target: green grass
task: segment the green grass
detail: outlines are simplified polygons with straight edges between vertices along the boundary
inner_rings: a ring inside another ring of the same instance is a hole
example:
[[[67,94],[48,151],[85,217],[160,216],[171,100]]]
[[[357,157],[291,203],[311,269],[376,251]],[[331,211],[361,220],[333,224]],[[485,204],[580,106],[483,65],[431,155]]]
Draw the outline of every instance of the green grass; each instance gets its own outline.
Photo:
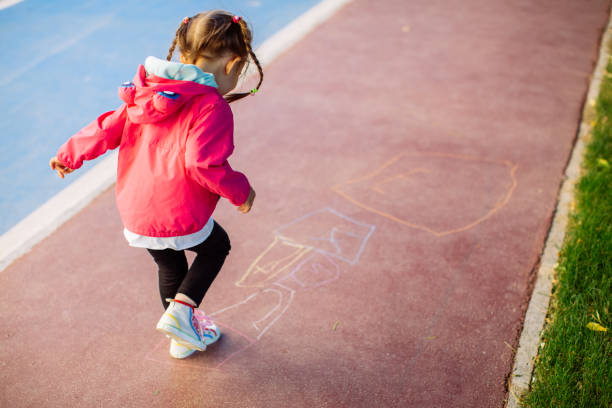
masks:
[[[575,206],[571,213],[565,242],[561,250],[553,296],[541,347],[535,366],[535,372],[530,391],[522,400],[524,407],[566,407],[577,408],[612,407],[612,321],[610,315],[610,304],[612,296],[612,75],[612,63],[608,63],[607,70],[595,108],[596,115],[591,140],[588,144],[583,164],[583,174],[576,187]],[[604,332],[590,330],[586,325],[594,321],[609,330]]]

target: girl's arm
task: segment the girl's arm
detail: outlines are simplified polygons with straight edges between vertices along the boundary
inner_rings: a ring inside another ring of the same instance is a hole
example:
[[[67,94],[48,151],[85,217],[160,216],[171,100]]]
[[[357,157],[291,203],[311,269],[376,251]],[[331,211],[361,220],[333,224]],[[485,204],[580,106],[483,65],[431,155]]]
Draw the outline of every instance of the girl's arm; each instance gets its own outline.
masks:
[[[61,146],[57,153],[57,157],[50,160],[52,168],[55,159],[55,166],[59,168],[59,164],[63,164],[66,168],[74,170],[80,168],[85,160],[91,160],[103,154],[108,150],[112,150],[119,146],[125,123],[127,116],[127,105],[123,104],[119,109],[102,114],[99,118],[82,129]]]
[[[242,206],[250,197],[252,189],[245,175],[232,169],[227,160],[234,150],[233,139],[233,115],[227,102],[221,101],[209,111],[197,118],[194,123],[187,138],[185,156],[185,163],[188,174],[199,183],[214,193],[226,198],[235,206]]]

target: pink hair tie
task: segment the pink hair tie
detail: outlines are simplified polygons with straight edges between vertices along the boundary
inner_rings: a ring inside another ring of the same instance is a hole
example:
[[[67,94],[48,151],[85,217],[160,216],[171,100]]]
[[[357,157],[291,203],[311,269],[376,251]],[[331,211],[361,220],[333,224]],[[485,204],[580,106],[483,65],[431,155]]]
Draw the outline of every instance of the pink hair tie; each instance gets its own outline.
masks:
[[[239,23],[241,19],[241,17],[239,16],[233,16],[232,20],[233,20],[234,23]]]
[[[190,19],[189,17],[185,17],[183,20],[183,24],[188,24]]]

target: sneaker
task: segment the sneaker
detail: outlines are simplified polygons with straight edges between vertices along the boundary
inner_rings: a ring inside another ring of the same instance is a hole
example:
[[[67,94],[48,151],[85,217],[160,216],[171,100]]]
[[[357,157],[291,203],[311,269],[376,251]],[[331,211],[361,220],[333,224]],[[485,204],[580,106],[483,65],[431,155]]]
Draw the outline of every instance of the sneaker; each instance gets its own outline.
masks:
[[[194,308],[188,304],[177,301],[173,299],[166,299],[170,304],[160,319],[156,327],[158,331],[162,332],[169,336],[184,346],[195,350],[204,351],[206,346],[199,333],[196,329],[197,321],[194,315]]]
[[[217,341],[221,334],[217,326],[203,311],[197,309],[193,311],[196,322],[196,328],[201,338],[207,346]],[[197,350],[182,345],[172,338],[170,348],[170,354],[173,358],[180,359],[186,358],[193,354]]]

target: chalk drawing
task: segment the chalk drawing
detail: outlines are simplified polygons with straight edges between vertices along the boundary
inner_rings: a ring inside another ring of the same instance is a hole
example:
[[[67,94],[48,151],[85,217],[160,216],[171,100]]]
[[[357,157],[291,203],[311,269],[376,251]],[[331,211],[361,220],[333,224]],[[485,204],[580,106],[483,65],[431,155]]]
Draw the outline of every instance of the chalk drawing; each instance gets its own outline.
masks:
[[[303,260],[290,275],[280,278],[275,285],[297,291],[301,290],[314,289],[339,279],[340,275],[340,267],[335,261],[324,253],[317,250],[311,254],[308,258]]]
[[[274,231],[275,236],[272,242],[251,264],[246,272],[235,285],[242,287],[263,287],[268,284],[276,282],[295,271],[294,266],[304,259],[309,257],[313,251],[322,253],[351,264],[357,263],[369,238],[375,229],[372,225],[362,223],[348,217],[331,208],[325,208],[305,215],[281,227]]]
[[[278,297],[279,303],[263,317],[258,320],[253,322],[253,327],[261,333],[257,336],[257,340],[264,334],[268,327],[274,323],[287,309],[293,300],[294,291],[290,291],[290,296],[287,301],[283,302],[284,295],[280,290],[268,288],[263,290],[264,293],[271,292],[275,293]],[[286,303],[286,306],[282,307],[283,303]],[[266,321],[272,320],[266,324]],[[217,316],[219,313],[217,311]]]
[[[286,241],[299,243],[305,246],[313,248],[352,265],[358,262],[368,240],[374,231],[376,227],[355,220],[329,207],[305,215],[273,231],[277,236]]]
[[[428,232],[439,237],[468,230],[485,221],[507,204],[517,187],[516,172],[519,166],[507,160],[497,160],[445,153],[409,153],[398,154],[370,174],[333,186],[332,190],[360,207],[399,223]]]
[[[252,294],[240,302],[217,311],[209,315],[215,320],[232,321],[235,326],[236,322],[247,321],[249,323],[240,331],[250,338],[258,341],[265,333],[286,311],[293,301],[295,293],[294,290],[274,286]]]
[[[278,320],[287,310],[292,303],[296,293],[305,290],[318,288],[338,279],[340,275],[340,268],[334,260],[322,252],[314,251],[294,268],[290,273],[281,277],[263,290],[253,293],[242,301],[214,312],[209,316],[215,320],[230,321],[234,322],[247,320],[251,323],[240,331],[254,338],[259,340],[271,326],[275,324]]]
[[[378,193],[383,194],[387,193],[383,189],[383,185],[388,184],[398,179],[408,181],[412,181],[409,177],[415,174],[422,173],[430,173],[430,171],[423,169],[415,169],[406,173],[400,174],[386,178],[377,184],[374,184],[371,188]]]
[[[280,237],[275,236],[273,241],[252,263],[245,274],[235,285],[245,287],[261,287],[275,281],[279,278],[290,272],[295,265],[312,250],[312,248],[299,243],[281,239]]]
[[[353,265],[358,262],[369,239],[375,230],[375,226],[357,221],[331,208],[324,208],[305,215],[275,230],[273,240],[251,264],[244,275],[236,282],[236,286],[242,287],[261,288],[256,292],[252,293],[243,300],[214,312],[209,315],[216,322],[221,323],[225,328],[230,326],[226,322],[232,322],[232,330],[240,334],[249,340],[221,361],[215,368],[218,368],[260,340],[265,333],[279,321],[294,301],[296,293],[321,287],[339,279],[341,274],[340,261]],[[235,326],[241,326],[240,330],[236,330]]]

